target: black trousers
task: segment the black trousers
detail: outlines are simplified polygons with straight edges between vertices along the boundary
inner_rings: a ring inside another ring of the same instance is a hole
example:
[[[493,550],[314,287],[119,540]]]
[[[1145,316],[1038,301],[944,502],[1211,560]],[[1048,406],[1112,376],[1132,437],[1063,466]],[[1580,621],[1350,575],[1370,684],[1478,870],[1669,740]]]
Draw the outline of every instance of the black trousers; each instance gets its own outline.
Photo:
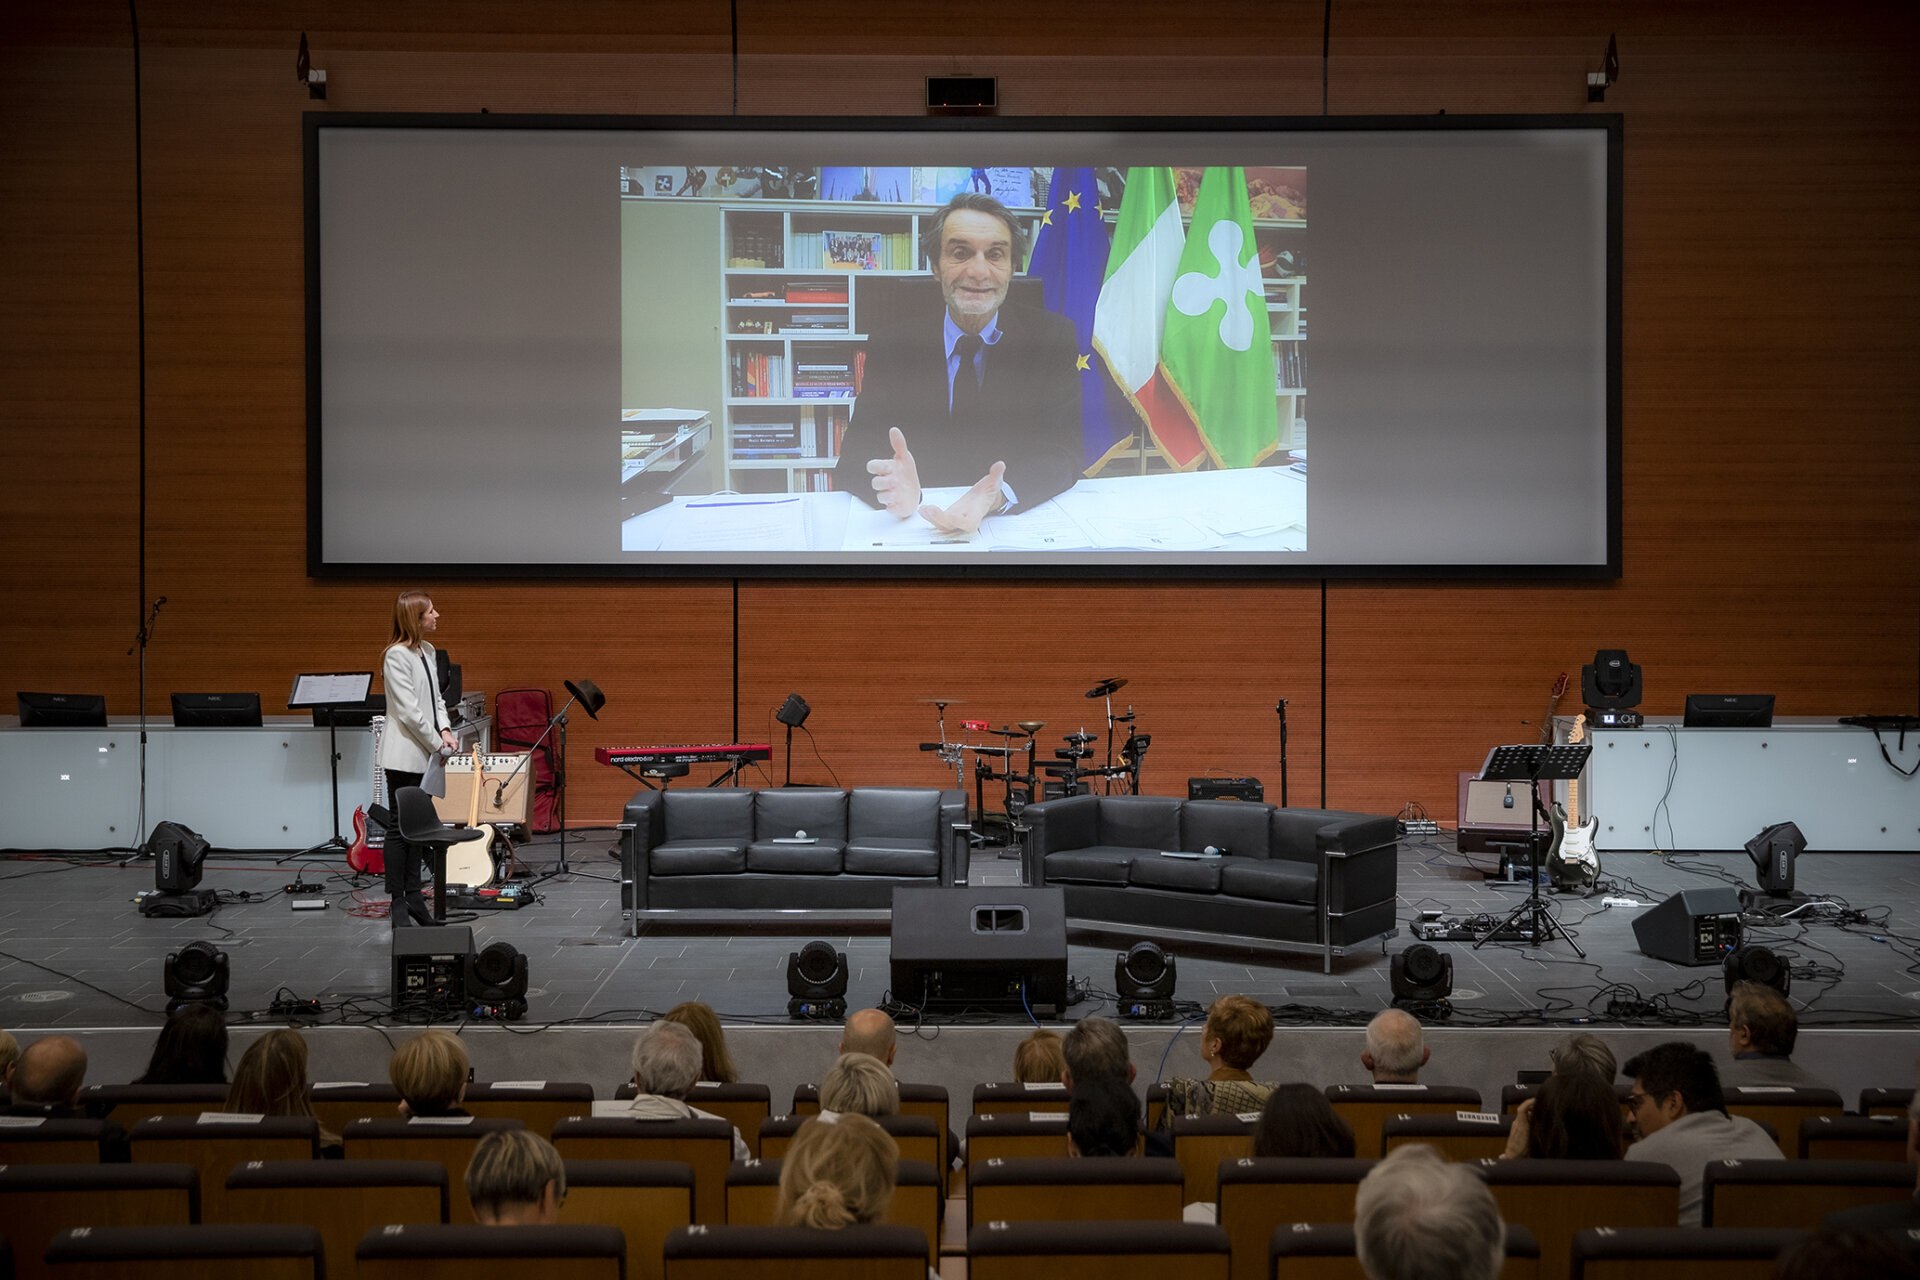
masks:
[[[385,886],[390,895],[397,900],[407,893],[418,892],[422,889],[424,874],[424,854],[418,847],[410,844],[400,833],[397,824],[387,832],[384,849]],[[418,787],[423,779],[423,774],[389,769],[384,771],[389,804],[397,811],[397,791],[403,787]],[[396,920],[405,916],[405,907],[401,902],[393,913]]]

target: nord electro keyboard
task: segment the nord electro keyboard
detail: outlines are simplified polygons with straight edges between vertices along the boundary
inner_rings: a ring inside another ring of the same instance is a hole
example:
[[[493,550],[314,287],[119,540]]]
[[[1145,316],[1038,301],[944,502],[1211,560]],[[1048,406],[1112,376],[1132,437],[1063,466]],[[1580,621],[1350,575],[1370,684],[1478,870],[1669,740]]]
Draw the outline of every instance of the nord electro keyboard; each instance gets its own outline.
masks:
[[[635,770],[650,771],[662,779],[684,775],[693,764],[725,764],[730,766],[708,785],[721,786],[730,781],[739,770],[752,763],[770,761],[772,752],[770,744],[720,744],[602,747],[595,749],[595,759],[600,763],[620,768],[646,785],[655,786],[654,780]]]

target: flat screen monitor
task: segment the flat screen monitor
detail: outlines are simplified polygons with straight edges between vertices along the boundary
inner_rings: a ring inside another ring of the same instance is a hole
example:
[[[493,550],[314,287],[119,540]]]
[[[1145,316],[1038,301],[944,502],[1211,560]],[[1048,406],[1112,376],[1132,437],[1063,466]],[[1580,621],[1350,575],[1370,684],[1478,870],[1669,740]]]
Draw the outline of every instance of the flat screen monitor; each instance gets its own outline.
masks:
[[[1775,700],[1774,694],[1718,695],[1696,695],[1686,696],[1684,712],[1684,725],[1688,727],[1771,727]]]
[[[1619,576],[1621,127],[1619,116],[960,120],[316,114],[307,115],[309,566],[317,576],[560,574],[1367,576]]]
[[[17,692],[19,720],[22,727],[105,727],[107,723],[106,702],[103,694],[69,694]]]
[[[259,727],[263,724],[260,694],[256,692],[246,693],[175,693],[171,695],[173,723],[177,727]]]

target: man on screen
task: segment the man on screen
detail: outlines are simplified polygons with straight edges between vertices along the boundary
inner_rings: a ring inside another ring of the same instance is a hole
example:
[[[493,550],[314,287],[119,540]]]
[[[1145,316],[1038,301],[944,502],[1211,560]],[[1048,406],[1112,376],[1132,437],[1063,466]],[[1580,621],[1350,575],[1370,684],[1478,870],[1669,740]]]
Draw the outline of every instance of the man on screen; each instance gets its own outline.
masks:
[[[904,519],[917,512],[944,533],[972,533],[986,516],[1018,506],[1030,509],[1070,487],[1080,476],[1078,345],[1072,322],[1051,312],[1006,304],[1008,289],[1024,250],[1025,232],[1004,205],[992,197],[966,191],[932,218],[924,243],[946,306],[939,323],[916,321],[873,335],[864,380],[841,451],[842,487]],[[945,509],[923,502],[922,487],[971,487]]]

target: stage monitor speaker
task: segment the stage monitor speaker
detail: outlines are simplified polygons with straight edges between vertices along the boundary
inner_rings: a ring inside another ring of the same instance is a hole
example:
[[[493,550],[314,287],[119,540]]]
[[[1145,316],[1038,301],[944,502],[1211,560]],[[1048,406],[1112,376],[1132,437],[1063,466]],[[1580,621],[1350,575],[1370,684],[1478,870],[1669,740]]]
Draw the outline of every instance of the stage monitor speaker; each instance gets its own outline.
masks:
[[[468,968],[473,951],[471,927],[464,926],[404,927],[392,931],[392,994],[396,1008],[452,1009],[466,1003]]]
[[[1735,888],[1720,886],[1684,889],[1633,919],[1633,930],[1643,955],[1689,966],[1722,965],[1726,956],[1739,946],[1742,938],[1740,893]]]
[[[1264,788],[1260,779],[1249,776],[1228,777],[1205,776],[1201,777],[1189,777],[1189,800],[1224,799],[1240,800],[1251,803],[1263,802]]]
[[[1066,1006],[1068,966],[1063,889],[1057,888],[966,887],[962,888],[895,888],[892,907],[891,990],[894,999],[914,1006],[952,1011],[963,1007],[1057,1018]]]

